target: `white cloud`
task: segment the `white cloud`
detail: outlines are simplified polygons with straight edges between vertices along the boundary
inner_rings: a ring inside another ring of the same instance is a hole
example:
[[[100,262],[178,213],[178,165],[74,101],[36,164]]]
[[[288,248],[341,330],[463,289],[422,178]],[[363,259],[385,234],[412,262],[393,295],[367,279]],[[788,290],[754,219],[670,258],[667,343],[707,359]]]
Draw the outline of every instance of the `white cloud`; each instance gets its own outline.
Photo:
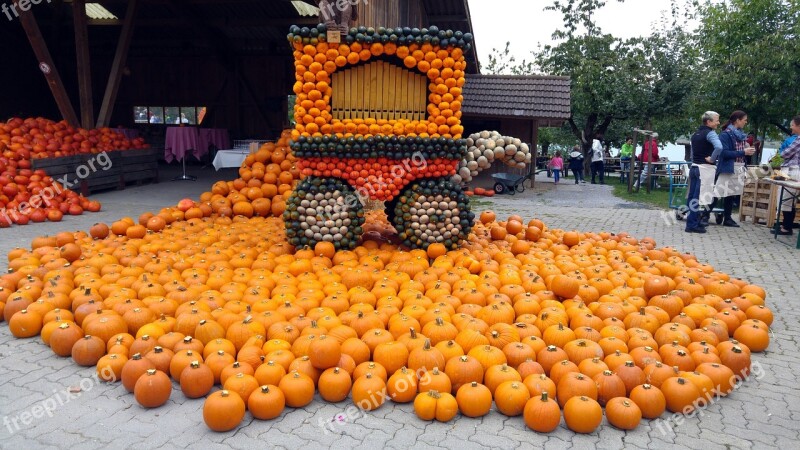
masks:
[[[511,53],[518,60],[531,59],[531,52],[537,49],[539,45],[553,44],[551,37],[553,32],[563,27],[561,14],[551,11],[544,11],[545,7],[552,4],[552,0],[469,0],[469,4],[479,58],[482,65],[486,65],[493,49],[502,50],[507,42],[511,41]],[[650,35],[663,14],[670,10],[670,0],[626,0],[623,4],[613,0],[607,0],[606,6],[597,12],[595,23],[605,32],[621,38],[626,38]]]

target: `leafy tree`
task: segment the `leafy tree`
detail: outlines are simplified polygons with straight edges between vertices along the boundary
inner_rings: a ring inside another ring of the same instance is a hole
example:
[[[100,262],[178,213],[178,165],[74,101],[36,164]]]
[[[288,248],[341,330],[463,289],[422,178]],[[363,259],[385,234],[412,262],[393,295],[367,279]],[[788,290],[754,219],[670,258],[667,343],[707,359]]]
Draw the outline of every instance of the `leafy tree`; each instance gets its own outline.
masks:
[[[562,29],[555,31],[552,36],[559,43],[540,47],[534,54],[533,61],[516,61],[511,55],[507,44],[505,51],[493,54],[486,69],[495,73],[565,75],[571,77],[571,115],[561,133],[553,133],[559,144],[571,146],[577,139],[588,156],[594,136],[602,135],[607,144],[621,145],[634,126],[657,127],[662,140],[671,140],[691,129],[692,124],[684,119],[696,84],[693,69],[697,54],[690,35],[677,25],[685,11],[673,0],[672,24],[666,18],[653,36],[623,40],[601,30],[595,23],[593,17],[596,11],[606,5],[606,0],[555,0],[545,9],[560,12],[564,23]]]
[[[700,6],[698,14],[703,22],[698,34],[705,69],[702,79],[702,97],[708,104],[714,104],[724,117],[730,111],[741,109],[747,112],[751,126],[757,133],[775,135],[777,130],[789,134],[788,121],[800,108],[800,46],[797,41],[800,34],[800,0],[729,0],[722,2],[707,1]]]

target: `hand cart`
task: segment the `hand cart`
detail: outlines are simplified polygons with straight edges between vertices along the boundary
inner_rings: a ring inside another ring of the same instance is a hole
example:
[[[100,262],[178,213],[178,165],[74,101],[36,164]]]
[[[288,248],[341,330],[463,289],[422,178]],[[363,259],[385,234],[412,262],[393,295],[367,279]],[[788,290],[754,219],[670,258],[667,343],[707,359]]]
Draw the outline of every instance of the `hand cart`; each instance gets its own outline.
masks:
[[[494,188],[495,193],[500,194],[508,194],[513,195],[517,192],[524,193],[524,181],[530,179],[532,175],[519,175],[507,173],[500,173],[496,174],[492,174],[492,179],[495,181]]]
[[[686,200],[688,195],[689,181],[689,170],[691,166],[691,162],[683,161],[670,161],[666,166],[666,170],[670,184],[669,187],[669,207],[675,210],[675,216],[677,220],[684,220],[688,216],[689,210],[686,204]],[[711,211],[715,216],[715,220],[716,224],[720,224],[724,221],[723,209],[716,208]]]

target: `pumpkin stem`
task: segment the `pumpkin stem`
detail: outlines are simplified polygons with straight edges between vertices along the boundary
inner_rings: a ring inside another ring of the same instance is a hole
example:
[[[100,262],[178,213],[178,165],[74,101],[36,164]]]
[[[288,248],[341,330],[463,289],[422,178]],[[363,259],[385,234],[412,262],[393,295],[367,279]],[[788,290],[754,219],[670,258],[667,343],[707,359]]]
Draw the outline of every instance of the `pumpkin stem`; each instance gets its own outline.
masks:
[[[426,339],[424,344],[423,346],[423,350],[430,350],[431,348],[431,344],[430,339]],[[438,320],[440,320],[439,318]]]
[[[541,395],[541,401],[546,402],[548,401],[548,393],[547,391],[543,391]]]
[[[148,369],[147,371],[147,375],[152,376],[156,374],[157,370],[155,369]]]

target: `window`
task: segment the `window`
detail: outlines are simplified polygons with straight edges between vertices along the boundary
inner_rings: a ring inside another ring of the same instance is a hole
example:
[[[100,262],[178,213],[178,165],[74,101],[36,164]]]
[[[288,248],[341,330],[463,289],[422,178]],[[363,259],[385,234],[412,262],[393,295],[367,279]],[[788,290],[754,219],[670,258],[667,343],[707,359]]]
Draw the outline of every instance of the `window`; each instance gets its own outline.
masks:
[[[133,110],[134,119],[134,123],[141,124],[164,124],[168,125],[183,124],[187,124],[192,125],[197,124],[201,124],[206,115],[207,107],[187,106],[170,106],[166,107],[156,106],[135,106]]]

